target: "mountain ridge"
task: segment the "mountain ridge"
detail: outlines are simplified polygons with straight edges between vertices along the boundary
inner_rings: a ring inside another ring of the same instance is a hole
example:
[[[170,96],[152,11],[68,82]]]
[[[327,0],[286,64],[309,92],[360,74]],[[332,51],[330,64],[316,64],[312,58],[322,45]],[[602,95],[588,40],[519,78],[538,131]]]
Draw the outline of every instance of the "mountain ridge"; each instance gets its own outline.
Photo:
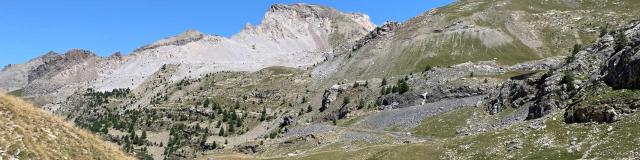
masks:
[[[98,57],[94,63],[84,64],[84,68],[89,69],[89,76],[84,78],[93,80],[80,82],[94,84],[90,87],[103,91],[118,88],[135,88],[143,79],[165,64],[182,64],[181,74],[171,79],[176,80],[188,77],[199,77],[206,73],[225,70],[234,71],[253,71],[270,66],[279,65],[293,67],[308,66],[319,62],[331,51],[332,45],[355,40],[348,40],[366,33],[374,25],[369,21],[368,16],[360,14],[343,13],[331,8],[316,5],[304,4],[282,5],[273,5],[266,14],[262,24],[250,30],[244,30],[230,38],[204,34],[194,30],[188,30],[176,36],[165,38],[139,48],[129,55],[119,56],[115,59]],[[12,91],[24,87],[24,83],[15,87],[5,85],[17,85],[15,84],[7,84],[0,87],[7,91]],[[75,64],[69,64],[65,67],[71,67]],[[84,85],[76,82],[75,86]],[[340,41],[334,44],[330,41]],[[214,61],[204,61],[209,58]]]

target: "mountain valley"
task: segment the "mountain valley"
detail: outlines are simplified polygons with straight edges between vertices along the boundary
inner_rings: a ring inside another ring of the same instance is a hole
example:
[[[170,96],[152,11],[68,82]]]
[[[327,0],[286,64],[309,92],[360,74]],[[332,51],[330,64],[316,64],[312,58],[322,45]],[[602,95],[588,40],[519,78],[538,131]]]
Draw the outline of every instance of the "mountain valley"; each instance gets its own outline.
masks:
[[[228,38],[192,30],[145,45],[126,55],[119,52],[107,57],[101,57],[88,50],[74,49],[62,54],[50,52],[24,63],[9,65],[0,71],[0,91],[24,99],[52,115],[61,117],[119,147],[124,157],[106,156],[115,159],[127,159],[126,153],[139,159],[636,159],[640,157],[639,113],[640,103],[638,58],[640,39],[639,2],[630,0],[459,0],[451,4],[428,11],[405,22],[389,22],[376,26],[364,13],[345,13],[329,7],[310,4],[275,4],[270,7],[259,25],[248,24],[241,32]],[[20,150],[0,148],[0,159],[25,156]],[[0,103],[4,106],[14,99],[0,95]],[[34,151],[30,156],[52,158]],[[0,139],[16,135],[3,135],[0,130]],[[104,159],[103,154],[92,159]]]

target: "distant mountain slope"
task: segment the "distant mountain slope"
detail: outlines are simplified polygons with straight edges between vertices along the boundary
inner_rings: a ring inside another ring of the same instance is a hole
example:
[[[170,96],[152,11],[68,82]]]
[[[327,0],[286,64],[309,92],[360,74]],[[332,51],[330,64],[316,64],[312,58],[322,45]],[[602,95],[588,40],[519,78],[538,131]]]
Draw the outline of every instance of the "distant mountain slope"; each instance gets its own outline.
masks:
[[[121,63],[119,67],[102,76],[92,83],[92,86],[98,90],[110,90],[116,88],[135,88],[148,76],[155,72],[164,64],[181,64],[180,68],[172,80],[178,80],[188,77],[200,77],[205,74],[218,71],[254,71],[271,66],[279,66],[296,67],[313,65],[323,60],[326,55],[331,53],[335,47],[354,41],[375,27],[366,15],[358,14],[342,13],[332,8],[315,5],[303,4],[295,4],[293,5],[274,5],[267,11],[261,24],[257,26],[248,24],[244,30],[230,38],[211,35],[205,35],[196,31],[189,31],[175,37],[164,39],[136,50],[134,56],[126,57],[126,62]]]
[[[436,9],[427,12],[401,24],[393,24],[382,32],[378,31],[379,36],[367,36],[349,52],[344,53],[343,56],[333,59],[319,68],[317,73],[326,72],[336,72],[335,79],[369,78],[411,73],[423,71],[428,66],[447,66],[472,61],[481,61],[494,60],[501,64],[511,65],[516,63],[561,55],[567,55],[574,44],[589,44],[598,36],[602,28],[614,29],[635,18],[640,13],[637,9],[640,5],[640,1],[630,0],[571,0],[551,1],[529,0],[461,0],[452,4]],[[342,68],[339,70],[331,70],[327,68]]]
[[[133,159],[91,133],[77,128],[61,119],[48,114],[19,99],[0,93],[0,159],[10,159],[14,158],[21,159]]]
[[[165,64],[174,64],[179,66],[175,74],[170,77],[171,81],[177,81],[187,78],[198,78],[210,73],[222,71],[255,71],[272,66],[301,67],[311,66],[325,60],[326,56],[332,55],[337,50],[346,50],[355,41],[366,34],[375,27],[367,15],[356,13],[343,13],[332,8],[317,5],[305,4],[298,4],[286,5],[278,4],[270,7],[260,25],[254,26],[249,24],[239,33],[229,38],[212,35],[207,35],[194,30],[189,30],[179,35],[160,40],[137,49],[130,55],[124,56],[118,53],[108,57],[99,57],[90,51],[75,49],[62,54],[52,53],[36,58],[24,64],[12,65],[0,71],[0,90],[7,92],[19,92],[22,97],[39,97],[37,104],[53,104],[48,108],[57,108],[56,104],[64,103],[67,97],[79,90],[93,88],[99,91],[107,91],[120,88],[136,88]]]

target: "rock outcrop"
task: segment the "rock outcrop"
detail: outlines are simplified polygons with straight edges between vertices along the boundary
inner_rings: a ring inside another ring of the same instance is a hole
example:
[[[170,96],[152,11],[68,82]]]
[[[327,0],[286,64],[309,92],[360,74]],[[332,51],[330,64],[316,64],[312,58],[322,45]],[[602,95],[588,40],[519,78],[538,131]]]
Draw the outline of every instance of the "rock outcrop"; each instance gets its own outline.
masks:
[[[322,112],[328,109],[330,104],[331,103],[335,101],[339,95],[341,93],[350,87],[350,86],[346,84],[340,85],[336,85],[338,84],[334,85],[330,88],[325,90],[324,94],[323,92],[323,97],[321,103],[320,111]]]
[[[353,110],[353,108],[347,104],[343,104],[340,108],[337,113],[337,118],[340,119],[347,119],[351,117],[351,113]]]
[[[604,77],[604,81],[610,86],[617,89],[640,89],[640,49],[638,46],[640,42],[640,26],[635,26],[625,31],[624,35],[630,38],[630,43],[625,46],[621,51],[613,55],[607,62],[606,67],[603,71]]]
[[[97,56],[92,52],[87,50],[77,49],[73,49],[62,55],[52,54],[45,59],[44,64],[38,66],[34,69],[29,72],[28,78],[28,82],[30,83],[37,79],[42,78],[47,74],[54,74],[62,71],[66,69],[70,66],[83,62],[89,58],[94,58]]]
[[[565,118],[566,122],[613,122],[619,119],[621,113],[629,112],[631,106],[622,104],[633,104],[637,102],[633,99],[621,102],[609,99],[602,99],[589,94],[602,94],[592,90],[600,90],[609,86],[615,89],[637,87],[638,62],[634,56],[637,51],[636,47],[640,41],[638,37],[640,23],[634,22],[622,29],[630,41],[622,50],[616,52],[614,37],[606,34],[593,44],[576,53],[567,59],[566,63],[557,68],[552,68],[545,72],[537,74],[521,80],[513,80],[503,83],[501,89],[491,96],[488,101],[486,111],[492,114],[500,113],[504,107],[529,107],[528,120],[543,117],[559,109],[566,109]],[[597,99],[597,103],[584,104],[591,99]],[[600,85],[604,82],[608,85]],[[611,91],[615,93],[620,91]]]
[[[508,106],[516,108],[527,104],[534,98],[536,90],[535,86],[542,74],[540,73],[523,80],[514,80],[505,82],[498,90],[497,95],[492,95],[495,97],[488,103],[486,111],[491,114],[496,114],[502,112],[504,108]]]
[[[400,23],[396,22],[387,22],[382,25],[376,28],[364,37],[358,40],[352,48],[352,51],[358,50],[358,49],[372,41],[378,38],[386,35],[391,33],[396,30],[401,26]]]

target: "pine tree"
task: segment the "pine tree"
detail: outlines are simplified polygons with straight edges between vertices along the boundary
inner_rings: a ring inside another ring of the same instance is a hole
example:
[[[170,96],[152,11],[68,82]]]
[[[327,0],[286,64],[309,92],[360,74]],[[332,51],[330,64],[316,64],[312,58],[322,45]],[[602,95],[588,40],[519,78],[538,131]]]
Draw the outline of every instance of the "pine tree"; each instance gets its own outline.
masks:
[[[234,110],[232,110],[231,119],[231,121],[236,121],[238,118],[237,112]]]
[[[560,82],[561,84],[565,84],[566,85],[568,90],[571,91],[575,90],[575,86],[574,85],[575,77],[573,73],[568,71],[565,71],[563,76]]]
[[[313,111],[313,109],[311,105],[308,105],[307,109],[307,113],[309,113]]]
[[[203,134],[200,140],[200,142],[199,142],[201,147],[205,146],[207,138],[207,135],[205,134]]]
[[[571,54],[573,55],[577,54],[581,49],[583,47],[579,44],[575,44],[574,46]]]
[[[427,65],[425,68],[424,72],[430,71],[432,68],[430,65]]]
[[[345,98],[344,96],[343,104],[346,105],[350,103],[351,102],[350,97],[346,96]]]
[[[234,124],[229,124],[228,126],[228,130],[227,130],[229,134],[233,134],[235,131],[235,129]]]
[[[140,138],[140,139],[145,140],[146,140],[147,136],[146,130],[143,130],[142,133],[141,137]]]
[[[621,50],[627,45],[628,41],[626,36],[624,32],[622,31],[620,31],[616,34],[615,39],[615,51],[617,52]]]
[[[235,125],[236,123],[236,127],[241,127],[243,122],[243,118],[237,118]]]
[[[131,152],[131,148],[132,148],[131,144],[127,141],[126,140],[125,145],[124,147],[126,152]]]
[[[141,138],[136,135],[138,134],[134,134],[133,139],[133,143],[137,145],[142,145],[142,140],[140,139]]]
[[[401,94],[403,94],[409,91],[409,87],[405,80],[400,80],[398,83],[398,87],[397,91]]]
[[[205,108],[209,106],[210,105],[210,101],[211,100],[207,99],[203,102],[203,107],[205,107]]]
[[[606,35],[608,33],[607,28],[608,27],[604,27],[604,26],[600,28],[600,37],[602,37]]]
[[[222,128],[221,126],[218,134],[220,136],[224,136],[225,135],[224,130],[223,126]]]
[[[267,116],[266,109],[264,106],[263,109],[261,113],[260,121],[265,121]]]

